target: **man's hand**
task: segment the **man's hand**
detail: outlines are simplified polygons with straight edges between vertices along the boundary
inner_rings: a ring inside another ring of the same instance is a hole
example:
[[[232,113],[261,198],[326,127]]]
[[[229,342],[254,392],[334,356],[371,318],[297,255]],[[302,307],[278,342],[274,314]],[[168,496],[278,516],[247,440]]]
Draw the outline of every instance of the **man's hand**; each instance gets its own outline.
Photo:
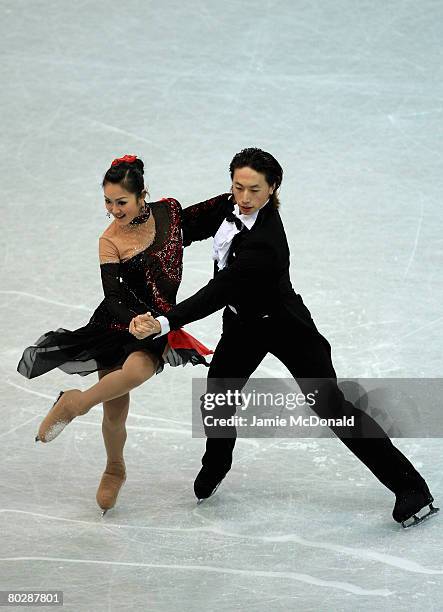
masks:
[[[159,321],[152,316],[150,312],[145,313],[147,314],[139,315],[137,318],[137,325],[142,325],[144,329],[148,329],[150,335],[161,333],[161,325]]]
[[[161,332],[161,326],[159,322],[152,316],[150,312],[148,312],[145,314],[136,316],[132,320],[129,327],[129,332],[135,336],[136,338],[140,340],[150,336]]]

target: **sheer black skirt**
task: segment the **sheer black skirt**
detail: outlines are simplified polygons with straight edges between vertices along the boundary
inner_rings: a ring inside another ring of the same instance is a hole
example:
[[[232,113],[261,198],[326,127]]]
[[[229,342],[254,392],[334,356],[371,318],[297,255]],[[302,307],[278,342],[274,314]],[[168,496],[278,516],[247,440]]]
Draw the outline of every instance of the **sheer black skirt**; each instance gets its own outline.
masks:
[[[184,330],[173,331],[158,338],[137,339],[125,329],[109,328],[89,322],[86,326],[72,331],[62,328],[45,333],[32,345],[25,349],[16,370],[28,379],[37,377],[57,367],[67,373],[85,376],[93,372],[117,368],[123,364],[128,356],[133,352],[142,350],[154,355],[160,360],[156,374],[162,371],[165,363],[174,366],[190,364],[195,365],[202,364],[208,366],[205,357],[212,352]]]

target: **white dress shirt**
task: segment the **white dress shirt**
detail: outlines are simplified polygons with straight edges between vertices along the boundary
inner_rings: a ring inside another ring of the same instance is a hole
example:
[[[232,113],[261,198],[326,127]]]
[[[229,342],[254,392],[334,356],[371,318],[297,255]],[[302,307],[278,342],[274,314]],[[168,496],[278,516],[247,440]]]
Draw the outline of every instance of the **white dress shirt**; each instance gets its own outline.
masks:
[[[213,258],[217,263],[218,270],[222,270],[226,266],[229,252],[234,236],[241,231],[236,226],[234,222],[230,222],[225,219],[222,223],[214,236],[213,251]],[[232,213],[241,220],[248,230],[252,228],[256,220],[259,210],[249,215],[240,214],[237,205]],[[161,332],[154,337],[159,337],[169,332],[170,328],[169,322],[166,316],[158,316],[157,319],[161,326]],[[233,306],[228,305],[235,313],[237,312]],[[268,204],[269,199],[264,205]]]
[[[226,267],[229,252],[233,239],[240,231],[233,222],[230,222],[225,219],[222,223],[214,236],[213,251],[213,258],[217,263],[218,271]],[[258,210],[250,215],[239,214],[238,210],[234,210],[233,214],[250,230],[254,224],[258,214]]]

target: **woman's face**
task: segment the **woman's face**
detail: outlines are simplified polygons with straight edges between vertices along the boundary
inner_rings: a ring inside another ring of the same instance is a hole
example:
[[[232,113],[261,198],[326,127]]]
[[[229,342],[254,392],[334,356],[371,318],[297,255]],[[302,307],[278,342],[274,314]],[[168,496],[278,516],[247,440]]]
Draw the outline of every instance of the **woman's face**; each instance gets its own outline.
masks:
[[[133,219],[141,214],[141,210],[144,203],[145,192],[142,193],[141,197],[137,198],[136,195],[127,191],[119,184],[107,182],[104,187],[104,191],[105,205],[108,212],[115,218],[117,223],[122,226],[126,226],[130,224]]]
[[[232,181],[232,192],[241,214],[250,215],[257,211],[265,205],[274,190],[274,186],[271,186],[267,183],[265,175],[246,166],[246,167],[235,169]]]

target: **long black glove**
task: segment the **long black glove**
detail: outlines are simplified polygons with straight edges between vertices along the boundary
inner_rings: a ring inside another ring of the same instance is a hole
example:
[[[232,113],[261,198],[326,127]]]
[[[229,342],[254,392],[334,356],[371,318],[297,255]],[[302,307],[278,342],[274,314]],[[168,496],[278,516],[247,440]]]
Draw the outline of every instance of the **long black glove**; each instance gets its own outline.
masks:
[[[100,265],[101,277],[106,306],[110,313],[115,316],[118,320],[128,326],[133,318],[139,314],[148,310],[147,306],[136,297],[122,280],[120,276],[120,263],[106,263]],[[129,301],[131,306],[127,305]],[[138,312],[134,309],[137,308]]]

